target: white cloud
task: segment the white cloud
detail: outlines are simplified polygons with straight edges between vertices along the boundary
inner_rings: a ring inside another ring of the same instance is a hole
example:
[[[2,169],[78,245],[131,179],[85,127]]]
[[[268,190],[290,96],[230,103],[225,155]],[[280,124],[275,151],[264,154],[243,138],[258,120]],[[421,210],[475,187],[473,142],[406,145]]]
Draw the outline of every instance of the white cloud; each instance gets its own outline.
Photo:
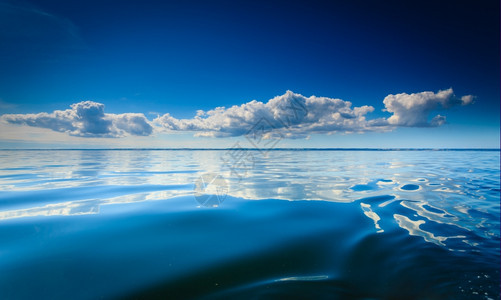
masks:
[[[152,134],[153,128],[150,123],[143,114],[139,113],[126,113],[124,114],[115,115],[111,114],[107,114],[109,118],[111,118],[113,123],[118,130],[122,130],[127,133],[138,136],[147,136]]]
[[[387,119],[388,124],[396,126],[419,127],[428,127],[439,126],[445,123],[446,119],[444,116],[438,115],[427,121],[431,112],[441,108],[444,109],[449,109],[455,106],[462,105],[467,105],[473,103],[474,96],[468,95],[459,98],[454,95],[452,88],[435,93],[427,91],[428,92],[415,93],[411,94],[403,93],[386,96],[383,102],[387,111],[394,114]]]
[[[134,113],[116,114],[108,114],[104,113],[104,105],[93,101],[85,101],[70,105],[72,108],[63,111],[57,110],[51,113],[23,114],[5,114],[1,116],[1,120],[11,124],[26,125],[34,127],[48,128],[54,131],[64,132],[74,136],[87,137],[120,137],[130,135],[146,136],[152,133],[153,129],[149,122],[143,114]]]
[[[262,132],[267,132],[265,138],[269,138],[277,136],[283,136],[291,138],[304,137],[314,133],[360,132],[380,130],[380,128],[369,123],[364,116],[375,109],[371,106],[351,107],[351,102],[332,98],[311,96],[307,97],[288,91],[283,95],[278,96],[265,103],[254,100],[239,106],[233,106],[229,108],[219,107],[206,112],[200,110],[193,119],[175,119],[169,113],[155,119],[154,123],[169,130],[182,131],[196,131],[198,136],[211,136],[215,137],[238,136],[246,134],[256,126],[259,126]]]
[[[306,138],[313,134],[360,133],[375,131],[390,131],[400,126],[411,127],[429,127],[440,126],[446,122],[445,116],[437,115],[429,120],[432,111],[449,109],[455,106],[472,104],[474,97],[470,95],[459,98],[455,96],[452,89],[442,91],[389,95],[383,101],[386,111],[393,114],[387,118],[367,119],[367,115],[374,111],[374,107],[365,105],[353,108],[351,102],[333,98],[311,96],[307,97],[288,91],[283,95],[271,99],[265,103],[255,100],[228,108],[220,107],[207,111],[199,110],[192,119],[178,119],[167,113],[150,121],[141,113],[109,114],[104,112],[104,105],[93,101],[85,101],[73,104],[71,108],[63,111],[57,110],[51,113],[25,114],[6,114],[0,117],[2,122],[50,129],[54,131],[67,133],[73,136],[86,137],[122,137],[130,135],[139,136],[147,136],[152,134],[154,130],[169,132],[194,132],[195,136],[218,137],[229,137],[257,133],[263,138]]]

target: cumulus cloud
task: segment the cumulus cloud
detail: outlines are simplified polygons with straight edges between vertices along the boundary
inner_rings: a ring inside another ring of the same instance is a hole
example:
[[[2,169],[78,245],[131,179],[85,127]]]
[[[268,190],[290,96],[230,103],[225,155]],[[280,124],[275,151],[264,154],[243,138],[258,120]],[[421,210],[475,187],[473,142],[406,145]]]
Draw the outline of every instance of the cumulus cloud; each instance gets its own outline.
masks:
[[[60,132],[65,132],[73,136],[88,137],[120,137],[128,135],[133,135],[144,136],[149,135],[153,132],[153,128],[150,123],[143,114],[134,113],[114,114],[108,114],[104,112],[104,104],[91,101],[84,101],[78,103],[72,104],[71,108],[63,111],[57,110],[51,113],[23,114],[5,114],[1,117],[2,121],[12,124],[26,125],[36,127],[46,128]]]
[[[255,100],[228,108],[220,107],[207,111],[199,110],[192,119],[178,119],[167,113],[150,121],[141,113],[109,114],[104,112],[104,105],[93,101],[85,101],[73,104],[71,108],[63,111],[57,110],[51,113],[25,114],[6,114],[0,117],[3,122],[45,128],[82,137],[121,137],[129,135],[148,136],[155,130],[167,132],[179,131],[184,132],[194,132],[196,136],[221,137],[229,137],[253,134],[265,139],[280,138],[305,138],[312,134],[357,133],[393,130],[398,127],[435,127],[446,123],[446,117],[438,114],[430,119],[432,112],[439,110],[446,110],[456,106],[463,106],[473,103],[474,97],[470,95],[459,97],[455,96],[452,89],[436,92],[425,92],[410,94],[404,93],[386,96],[383,101],[385,111],[392,115],[387,118],[366,119],[368,115],[374,111],[374,107],[366,105],[353,107],[351,102],[334,98],[312,96],[308,97],[288,91],[283,95],[271,99],[265,103]]]
[[[351,102],[333,98],[311,96],[307,97],[288,91],[283,95],[274,98],[265,103],[254,100],[239,106],[233,106],[229,108],[219,107],[205,112],[200,110],[193,119],[176,119],[168,113],[155,119],[154,123],[166,129],[176,131],[195,131],[197,136],[210,136],[215,137],[238,136],[246,134],[258,125],[264,138],[282,137],[295,138],[307,137],[311,134],[356,133],[374,131],[389,131],[401,126],[410,127],[431,127],[443,125],[446,121],[445,116],[437,115],[428,121],[431,112],[440,109],[449,109],[455,106],[472,104],[474,96],[469,95],[459,98],[455,96],[452,89],[442,91],[407,94],[388,95],[384,100],[385,111],[390,112],[391,116],[387,118],[380,118],[368,120],[365,116],[374,111],[374,107],[366,105],[358,107],[353,107]]]
[[[433,127],[443,125],[446,121],[445,116],[437,115],[428,121],[431,112],[440,109],[449,109],[455,106],[467,105],[473,103],[474,96],[468,95],[459,98],[454,95],[452,88],[440,91],[436,93],[430,91],[410,94],[404,93],[386,96],[383,102],[385,106],[385,110],[393,114],[387,119],[388,125],[414,127]]]
[[[255,100],[241,105],[228,108],[220,107],[207,111],[198,111],[196,116],[191,119],[175,119],[169,113],[155,119],[154,123],[169,130],[184,131],[196,131],[198,136],[226,137],[244,135],[257,126],[269,138],[276,136],[280,136],[292,138],[305,137],[313,133],[362,132],[377,130],[379,126],[373,126],[364,117],[375,109],[371,106],[351,107],[352,103],[345,100],[314,96],[308,97],[288,91],[284,95],[278,96],[265,103]]]

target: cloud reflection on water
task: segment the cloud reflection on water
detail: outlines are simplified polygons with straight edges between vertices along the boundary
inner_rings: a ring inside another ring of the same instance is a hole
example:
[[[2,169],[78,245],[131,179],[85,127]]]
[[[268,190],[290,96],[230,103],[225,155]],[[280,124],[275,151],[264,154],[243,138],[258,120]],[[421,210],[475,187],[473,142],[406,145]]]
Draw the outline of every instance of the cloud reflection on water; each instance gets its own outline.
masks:
[[[430,232],[432,227],[423,224],[439,224],[456,227],[486,237],[499,236],[499,219],[490,212],[499,207],[499,202],[492,190],[500,186],[495,180],[489,184],[483,179],[488,174],[499,179],[499,170],[492,167],[492,163],[500,164],[496,153],[482,152],[483,160],[478,160],[478,153],[466,152],[455,152],[452,159],[450,152],[432,151],[271,151],[265,157],[256,152],[254,165],[243,179],[234,177],[221,160],[222,151],[157,151],[151,150],[135,151],[82,150],[78,151],[0,151],[0,220],[28,217],[43,216],[98,214],[102,205],[133,203],[144,201],[163,201],[175,197],[193,194],[193,184],[200,175],[207,172],[221,174],[229,183],[228,196],[246,199],[316,200],[351,203],[360,201],[359,207],[366,216],[374,221],[375,232],[384,233],[387,220],[391,219],[412,235],[421,236],[427,241],[443,245],[448,236]],[[395,202],[407,211],[407,215],[385,213],[385,205]],[[468,177],[453,170],[462,168],[468,171]],[[386,200],[380,203],[374,201],[379,197]],[[475,172],[470,172],[472,164],[477,168]],[[197,202],[193,200],[193,207],[197,207]],[[412,186],[408,190],[401,186]]]

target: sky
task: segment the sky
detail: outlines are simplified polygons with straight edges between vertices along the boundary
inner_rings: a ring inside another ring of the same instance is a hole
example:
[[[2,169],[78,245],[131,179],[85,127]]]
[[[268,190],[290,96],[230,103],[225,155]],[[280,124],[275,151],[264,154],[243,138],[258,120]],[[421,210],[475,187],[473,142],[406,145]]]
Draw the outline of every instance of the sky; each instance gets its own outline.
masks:
[[[235,147],[366,148],[500,148],[500,90],[499,1],[225,1],[66,1],[60,0],[26,1],[0,0],[0,148],[213,148]]]

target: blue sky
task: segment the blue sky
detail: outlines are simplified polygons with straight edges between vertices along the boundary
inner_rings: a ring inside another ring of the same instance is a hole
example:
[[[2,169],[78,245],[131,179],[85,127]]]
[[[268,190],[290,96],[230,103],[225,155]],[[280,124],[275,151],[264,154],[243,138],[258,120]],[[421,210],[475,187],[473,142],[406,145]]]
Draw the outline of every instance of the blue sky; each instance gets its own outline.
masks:
[[[279,147],[494,147],[499,148],[500,75],[499,70],[499,1],[237,1],[141,1],[0,1],[0,124],[0,148],[49,147],[230,147],[240,141],[243,146],[247,141],[245,133],[263,118],[271,118],[272,139],[280,139]],[[288,126],[279,125],[281,108],[295,102],[305,106],[305,115]],[[365,106],[374,108],[361,114],[356,108]]]

